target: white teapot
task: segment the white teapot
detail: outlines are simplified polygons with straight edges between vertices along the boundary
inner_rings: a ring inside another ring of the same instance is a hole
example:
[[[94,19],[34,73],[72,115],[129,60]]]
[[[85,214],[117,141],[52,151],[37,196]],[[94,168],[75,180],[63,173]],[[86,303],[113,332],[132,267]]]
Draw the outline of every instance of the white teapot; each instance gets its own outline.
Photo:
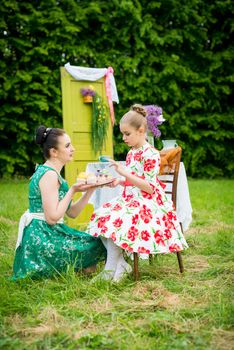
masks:
[[[168,149],[177,147],[178,145],[176,142],[176,140],[162,140],[163,145],[163,149]]]

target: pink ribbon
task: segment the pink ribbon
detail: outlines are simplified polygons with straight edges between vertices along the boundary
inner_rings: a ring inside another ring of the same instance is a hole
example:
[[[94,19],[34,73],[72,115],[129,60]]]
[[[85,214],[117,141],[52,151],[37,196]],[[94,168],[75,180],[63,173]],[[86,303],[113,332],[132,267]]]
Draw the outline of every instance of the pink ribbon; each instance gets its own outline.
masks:
[[[115,122],[114,109],[112,99],[111,87],[110,78],[110,74],[113,74],[114,72],[113,68],[108,66],[107,71],[105,78],[106,93],[110,110],[110,114],[112,123],[112,127],[113,126]]]

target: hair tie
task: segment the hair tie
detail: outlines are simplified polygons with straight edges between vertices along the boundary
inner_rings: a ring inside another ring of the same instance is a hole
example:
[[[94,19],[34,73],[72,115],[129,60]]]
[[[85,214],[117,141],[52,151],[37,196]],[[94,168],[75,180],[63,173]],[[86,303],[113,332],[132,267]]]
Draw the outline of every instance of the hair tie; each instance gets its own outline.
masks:
[[[53,128],[46,128],[46,130],[43,134],[43,142],[45,142],[45,141],[52,129]]]

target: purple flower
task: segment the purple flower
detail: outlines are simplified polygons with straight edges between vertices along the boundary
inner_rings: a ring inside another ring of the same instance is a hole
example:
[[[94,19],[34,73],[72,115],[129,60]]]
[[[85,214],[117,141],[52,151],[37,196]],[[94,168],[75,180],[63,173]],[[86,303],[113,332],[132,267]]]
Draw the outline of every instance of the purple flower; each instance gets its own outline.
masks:
[[[82,95],[82,96],[86,96],[88,95],[93,96],[95,95],[95,91],[91,88],[87,87],[89,88],[84,88],[80,89],[80,91]]]
[[[148,105],[143,107],[145,108],[147,115],[146,114],[148,131],[152,132],[152,133],[156,138],[160,137],[161,133],[159,129],[158,130],[158,125],[161,125],[165,120],[163,117],[162,112],[162,108],[158,106],[154,105]]]

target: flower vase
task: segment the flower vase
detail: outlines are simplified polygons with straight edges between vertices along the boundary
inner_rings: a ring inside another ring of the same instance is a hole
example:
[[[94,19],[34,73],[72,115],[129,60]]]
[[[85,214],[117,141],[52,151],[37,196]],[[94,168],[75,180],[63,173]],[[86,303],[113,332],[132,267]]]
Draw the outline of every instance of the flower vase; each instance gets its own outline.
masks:
[[[154,148],[154,137],[152,133],[148,132],[147,135],[147,139],[148,143],[150,143]]]
[[[92,103],[93,101],[93,96],[89,95],[85,95],[84,97],[83,95],[83,102],[86,103]]]

